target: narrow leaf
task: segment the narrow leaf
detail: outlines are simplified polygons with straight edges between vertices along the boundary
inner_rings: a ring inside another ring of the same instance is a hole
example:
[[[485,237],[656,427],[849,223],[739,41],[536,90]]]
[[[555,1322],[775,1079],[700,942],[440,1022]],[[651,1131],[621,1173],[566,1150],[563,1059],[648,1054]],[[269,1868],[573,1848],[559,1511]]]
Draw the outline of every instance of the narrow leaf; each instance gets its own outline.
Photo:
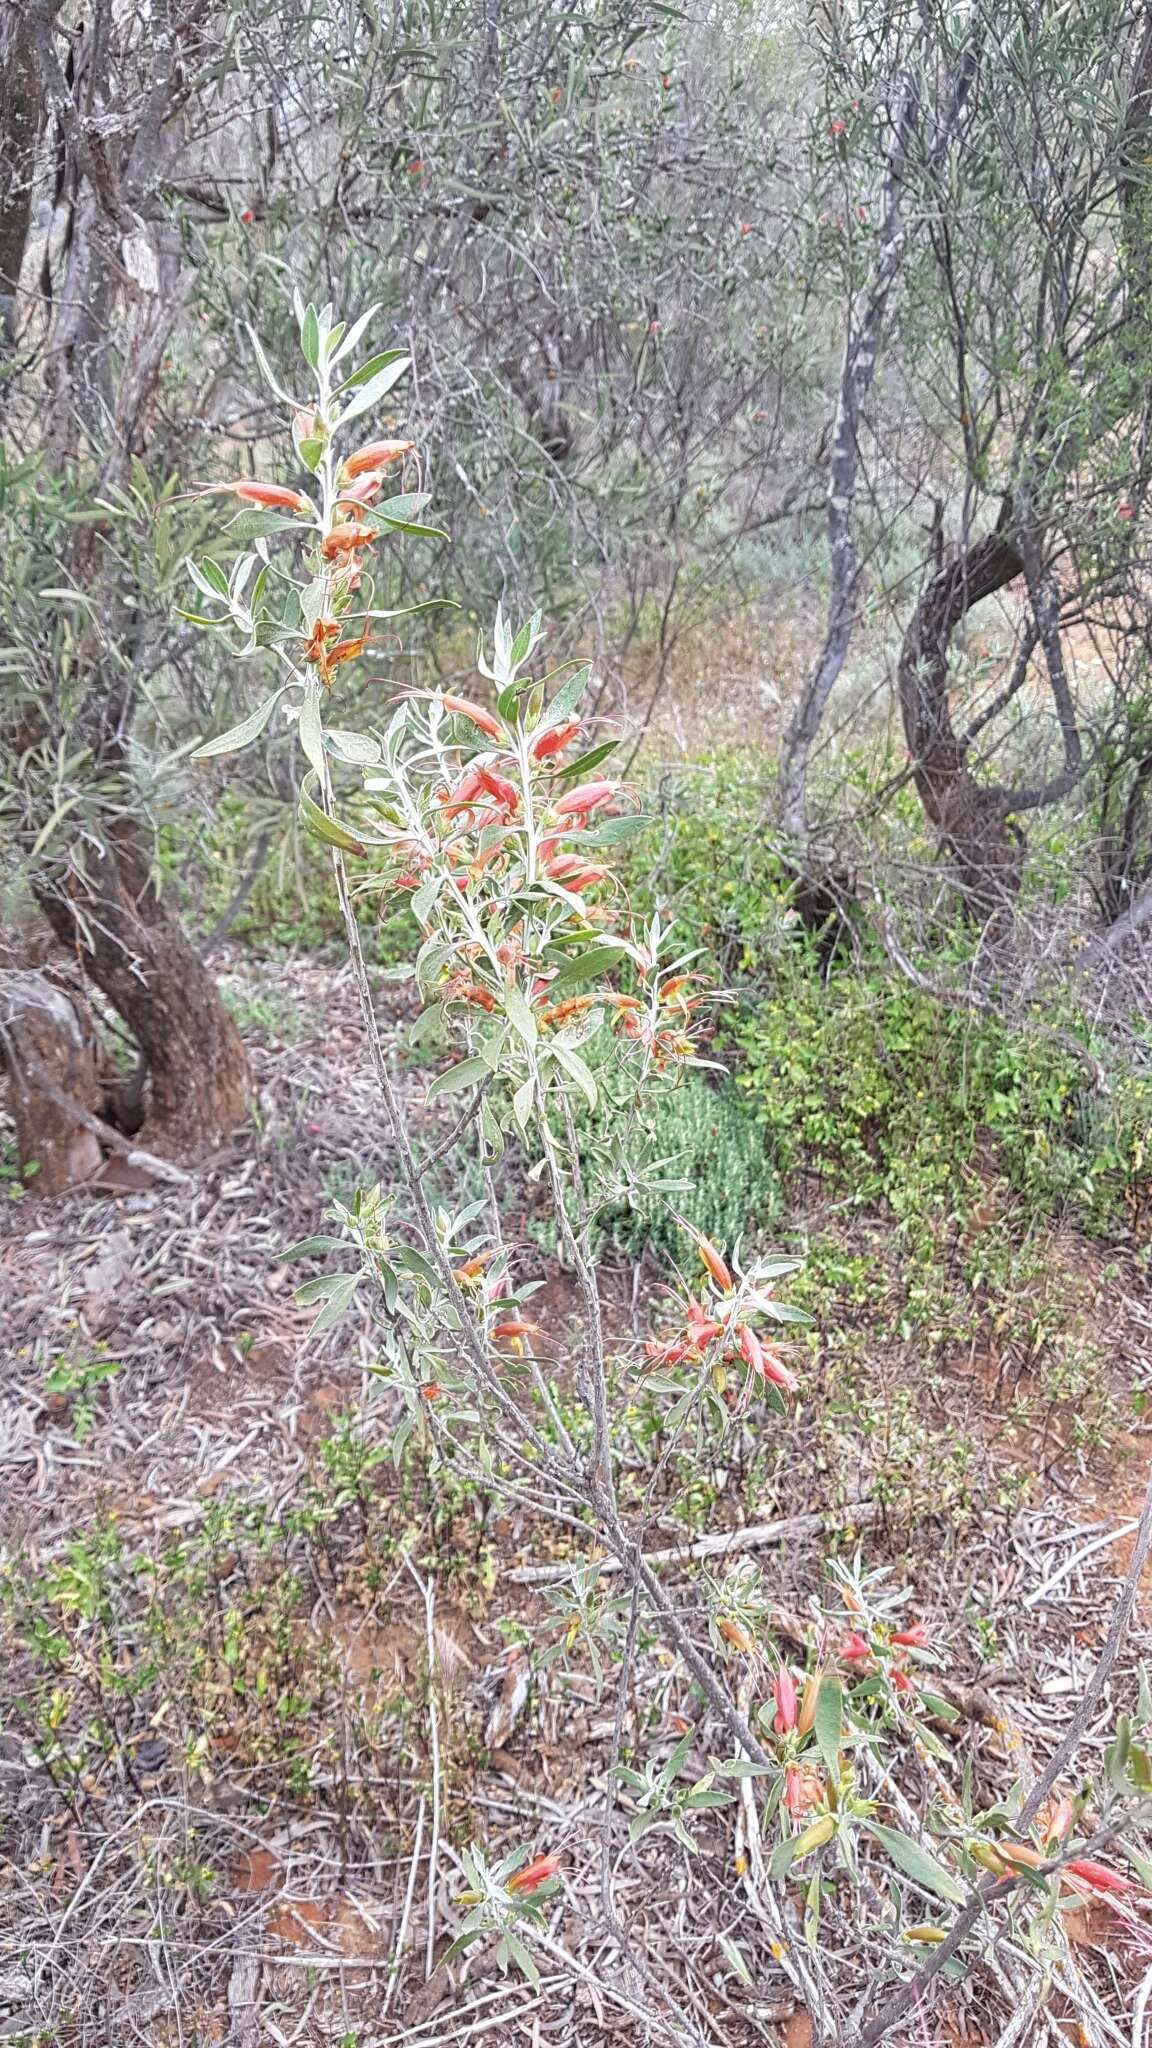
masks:
[[[510,1023],[527,1046],[532,1049],[537,1043],[538,1032],[536,1019],[520,990],[513,986],[505,990],[504,1009]]]
[[[192,752],[191,760],[205,759],[242,750],[262,733],[282,692],[278,689],[240,723],[215,738],[203,743]]]
[[[363,856],[367,852],[364,844],[345,828],[340,825],[314,801],[308,790],[306,777],[306,783],[300,787],[299,802],[301,821],[312,836],[332,846]]]
[[[813,1735],[822,1760],[830,1777],[834,1780],[839,1776],[839,1758],[842,1728],[843,1700],[842,1687],[839,1678],[827,1673],[821,1681],[813,1726]]]
[[[936,1861],[924,1848],[899,1831],[870,1820],[866,1824],[867,1830],[885,1851],[895,1865],[915,1882],[942,1899],[951,1903],[964,1904],[968,1895],[965,1887]]]
[[[476,1057],[464,1060],[433,1079],[427,1091],[427,1100],[431,1101],[447,1094],[452,1093],[490,1081],[492,1077],[492,1070],[484,1059]]]

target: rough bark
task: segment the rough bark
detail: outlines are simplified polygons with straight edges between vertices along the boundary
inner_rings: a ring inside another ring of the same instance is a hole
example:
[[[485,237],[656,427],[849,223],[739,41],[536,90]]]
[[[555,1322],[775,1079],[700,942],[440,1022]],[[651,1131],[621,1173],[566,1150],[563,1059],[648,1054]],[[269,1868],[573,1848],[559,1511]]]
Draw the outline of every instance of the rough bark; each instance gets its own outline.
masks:
[[[205,8],[202,0],[165,1],[151,12],[146,44],[99,31],[99,15],[81,27],[62,26],[59,0],[22,0],[15,12],[26,24],[42,101],[53,127],[68,227],[45,356],[50,458],[67,466],[90,456],[92,498],[108,496],[129,477],[133,457],[147,457],[155,441],[154,405],[162,357],[193,275],[155,197],[169,155],[178,144],[183,100]],[[148,836],[137,820],[129,741],[143,672],[154,652],[146,603],[122,571],[109,528],[98,520],[77,525],[59,579],[88,594],[91,624],[73,643],[69,673],[61,677],[59,729],[42,737],[66,742],[102,790],[98,825],[89,811],[82,830],[61,829],[44,847],[34,792],[30,797],[29,839],[42,848],[30,884],[58,939],[125,1020],[147,1067],[142,1136],[156,1154],[188,1153],[218,1142],[244,1120],[248,1104],[248,1066],[240,1036],[200,957],[155,889]],[[46,639],[51,644],[52,613],[45,609]]]
[[[39,95],[31,42],[26,25],[18,13],[6,7],[0,14],[0,340],[11,340],[15,330],[15,300],[29,233],[35,149],[39,123]]]
[[[184,1155],[222,1141],[244,1121],[248,1112],[250,1087],[248,1061],[239,1032],[199,954],[159,897],[151,874],[146,841],[134,821],[125,817],[111,826],[101,847],[85,846],[83,866],[75,859],[50,879],[37,883],[37,897],[56,935],[125,1020],[148,1064],[142,1141],[161,1155]]]
[[[82,1007],[43,974],[36,970],[11,970],[0,973],[0,1055],[8,1069],[18,1158],[25,1185],[35,1195],[57,1195],[92,1178],[101,1168],[103,1154],[97,1137],[69,1106],[95,1117],[102,1105],[96,1037]]]
[[[1011,822],[1012,792],[980,784],[968,764],[968,743],[954,730],[949,701],[949,651],[954,632],[969,610],[1022,575],[1024,565],[1012,538],[999,527],[939,569],[923,590],[903,639],[898,668],[898,694],[915,784],[927,815],[954,859],[965,900],[979,921],[1002,929],[1010,918],[1022,878],[1023,840]]]

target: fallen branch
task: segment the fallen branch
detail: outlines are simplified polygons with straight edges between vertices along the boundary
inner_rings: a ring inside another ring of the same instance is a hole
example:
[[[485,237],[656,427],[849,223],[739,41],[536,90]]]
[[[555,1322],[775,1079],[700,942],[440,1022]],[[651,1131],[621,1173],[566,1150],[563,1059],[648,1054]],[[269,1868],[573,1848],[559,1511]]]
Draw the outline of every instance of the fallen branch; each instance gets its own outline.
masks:
[[[677,1545],[643,1554],[647,1567],[670,1563],[684,1563],[753,1549],[822,1533],[826,1529],[869,1524],[882,1512],[878,1504],[864,1501],[849,1504],[839,1513],[814,1513],[746,1526],[701,1537],[689,1545]],[[560,1583],[571,1575],[572,1564],[555,1565],[518,1567],[502,1576],[514,1583],[531,1586]],[[619,1572],[623,1567],[620,1558],[609,1556],[601,1560],[601,1571],[606,1574]]]
[[[182,1169],[134,1143],[101,1118],[86,1110],[52,1083],[42,1063],[38,1059],[25,1057],[25,1067],[45,1096],[59,1108],[71,1115],[79,1125],[91,1132],[113,1151],[130,1163],[148,1172],[158,1179],[176,1185],[191,1185],[193,1177]]]

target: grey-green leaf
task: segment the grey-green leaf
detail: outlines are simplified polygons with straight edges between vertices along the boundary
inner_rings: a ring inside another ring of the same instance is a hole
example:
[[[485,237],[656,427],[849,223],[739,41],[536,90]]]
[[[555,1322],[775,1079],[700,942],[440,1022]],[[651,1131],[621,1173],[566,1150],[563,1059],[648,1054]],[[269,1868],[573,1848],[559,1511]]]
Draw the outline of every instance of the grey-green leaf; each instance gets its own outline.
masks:
[[[867,1830],[885,1851],[895,1865],[919,1885],[944,1900],[956,1904],[964,1904],[969,1894],[963,1884],[944,1868],[919,1844],[899,1831],[870,1820],[866,1824]]]
[[[237,725],[195,749],[191,756],[193,760],[210,758],[240,751],[258,737],[266,727],[282,692],[277,690],[252,713]]]

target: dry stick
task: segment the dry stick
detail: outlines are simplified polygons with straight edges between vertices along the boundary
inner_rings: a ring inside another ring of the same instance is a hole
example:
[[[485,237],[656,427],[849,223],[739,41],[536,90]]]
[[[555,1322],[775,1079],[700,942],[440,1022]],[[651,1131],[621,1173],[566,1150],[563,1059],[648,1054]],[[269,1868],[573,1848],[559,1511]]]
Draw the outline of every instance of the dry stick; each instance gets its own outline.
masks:
[[[401,1920],[393,1955],[393,1970],[385,1990],[381,2012],[386,2015],[399,1982],[415,1890],[416,1876],[422,1848],[426,1808],[426,1798],[421,1793],[418,1811],[415,1839]]]
[[[426,1979],[431,1976],[434,1966],[436,1918],[435,1897],[440,1829],[440,1785],[441,1777],[436,1683],[437,1665],[434,1620],[434,1589],[431,1580],[422,1580],[410,1558],[405,1556],[404,1562],[421,1593],[425,1607],[428,1702],[432,1769],[433,1775],[431,1829],[428,1862],[428,1919],[425,1954]]]
[[[1152,1544],[1152,1475],[1150,1471],[1138,1532],[1129,1565],[1097,1664],[1063,1739],[1025,1801],[1015,1824],[1020,1835],[1027,1830],[1078,1748],[1089,1725],[1128,1628],[1136,1600],[1141,1573]],[[1020,1878],[994,1878],[984,1881],[957,1917],[948,1936],[919,1971],[880,2010],[878,2014],[854,2038],[851,2048],[874,2048],[906,2014],[918,2004],[930,1984],[953,1957],[990,1902],[1004,1897],[1024,1880]]]
[[[709,1534],[687,1545],[672,1546],[644,1553],[644,1562],[649,1566],[722,1556],[820,1533],[831,1526],[861,1526],[878,1518],[882,1507],[870,1501],[849,1502],[840,1514],[811,1513]],[[571,1575],[572,1565],[519,1567],[504,1575],[510,1582],[525,1585],[559,1583]],[[626,1568],[621,1557],[609,1557],[600,1564],[602,1573],[615,1573]]]
[[[34,1056],[24,1056],[22,1063],[35,1081],[38,1087],[51,1101],[128,1162],[140,1166],[162,1181],[177,1185],[191,1185],[193,1177],[171,1162],[160,1158],[125,1137],[111,1125],[85,1109],[53,1084],[43,1064]]]

